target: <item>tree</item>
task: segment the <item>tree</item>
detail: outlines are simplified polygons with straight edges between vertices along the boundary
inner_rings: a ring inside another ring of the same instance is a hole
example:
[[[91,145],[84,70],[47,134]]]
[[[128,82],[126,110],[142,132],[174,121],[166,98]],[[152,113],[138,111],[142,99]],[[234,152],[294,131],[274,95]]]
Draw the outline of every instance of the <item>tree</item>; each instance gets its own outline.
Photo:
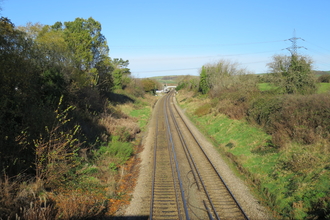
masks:
[[[158,83],[154,80],[147,78],[146,79],[142,79],[141,84],[142,82],[142,86],[145,92],[153,92],[151,93],[155,94],[155,92],[158,86]]]
[[[129,60],[124,61],[122,58],[118,59],[119,58],[114,58],[111,62],[114,68],[114,71],[112,72],[114,83],[114,88],[117,89],[122,89],[126,87],[129,83],[131,81],[129,77],[130,73],[131,73],[129,68],[126,67],[129,65]]]
[[[291,94],[312,94],[316,92],[317,88],[316,80],[315,76],[312,71],[312,61],[310,58],[298,55],[292,55],[291,57],[287,56],[277,55],[273,57],[273,62],[267,64],[269,68],[272,75],[272,79],[271,82],[275,85],[279,87],[284,90],[284,93]]]
[[[211,64],[207,64],[203,66],[200,76],[199,91],[204,94],[209,92],[211,96],[216,96],[226,90],[241,86],[245,82],[241,76],[246,74],[248,72],[244,68],[240,68],[238,63],[232,62],[228,60],[219,60],[218,62]]]
[[[206,71],[203,65],[202,68],[200,75],[199,90],[202,94],[207,94],[209,90],[210,89],[208,84],[207,81],[207,76]]]
[[[23,169],[30,167],[33,156],[32,150],[20,145],[20,137],[23,131],[29,130],[30,137],[40,132],[39,126],[46,124],[40,115],[40,111],[47,115],[48,111],[44,111],[42,102],[40,99],[41,91],[41,75],[43,71],[42,57],[38,55],[39,49],[35,43],[24,33],[16,29],[14,25],[9,19],[2,17],[0,20],[0,162],[0,168],[2,172],[5,168],[11,174],[16,174]]]
[[[114,85],[114,79],[113,75],[114,67],[109,56],[104,56],[104,58],[96,64],[96,68],[98,72],[99,77],[97,85],[100,91],[103,92],[109,92],[113,89]]]
[[[89,19],[77,18],[72,22],[64,22],[65,27],[64,32],[64,37],[70,49],[75,54],[75,58],[77,62],[78,67],[83,70],[88,70],[94,67],[96,63],[98,63],[103,55],[107,55],[109,51],[106,41],[105,37],[101,33],[101,24],[97,21],[90,17]],[[55,23],[53,27],[55,28],[59,26],[59,23]]]

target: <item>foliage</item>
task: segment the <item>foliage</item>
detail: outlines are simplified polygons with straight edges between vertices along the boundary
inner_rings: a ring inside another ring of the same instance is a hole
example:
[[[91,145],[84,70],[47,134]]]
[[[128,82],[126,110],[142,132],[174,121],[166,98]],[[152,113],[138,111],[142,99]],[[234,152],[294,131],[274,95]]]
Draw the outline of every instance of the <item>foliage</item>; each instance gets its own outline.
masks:
[[[274,62],[267,64],[273,76],[272,82],[277,86],[283,89],[284,93],[291,94],[312,94],[316,92],[317,88],[315,76],[312,71],[312,60],[306,57],[296,55],[292,55],[291,57],[278,55],[273,57]]]
[[[323,83],[330,83],[330,74],[325,74],[318,77],[318,82]]]
[[[203,84],[204,89],[209,88],[211,93],[215,94],[219,93],[224,89],[228,89],[236,84],[242,83],[241,82],[239,76],[246,74],[247,72],[245,69],[239,68],[239,64],[237,63],[232,62],[228,60],[221,60],[213,64],[208,64],[204,65],[202,69],[203,77],[202,86]]]
[[[187,89],[193,91],[198,91],[199,85],[199,78],[193,76],[187,75],[188,76],[184,76],[179,80],[178,85],[176,88],[177,92],[178,91],[182,89]]]
[[[106,39],[101,33],[101,24],[90,17],[91,18],[86,19],[80,18],[76,18],[75,21],[69,22],[64,22],[65,27],[63,31],[64,35],[64,38],[67,43],[69,50],[74,54],[73,56],[76,62],[76,67],[84,71],[89,72],[101,59],[105,55],[107,55],[109,50],[106,44]]]
[[[30,166],[34,158],[31,148],[27,147],[29,144],[20,145],[20,139],[22,136],[22,132],[28,132],[27,138],[27,142],[31,143],[32,139],[39,135],[47,124],[48,119],[52,117],[49,107],[53,104],[48,100],[54,100],[54,94],[51,98],[46,96],[48,86],[43,86],[43,80],[42,75],[48,62],[43,58],[42,54],[38,54],[38,46],[22,32],[16,30],[13,24],[6,18],[1,18],[0,23],[0,118],[0,170],[7,169],[6,171],[10,173],[15,174]],[[42,112],[45,114],[43,118],[39,116]]]
[[[145,92],[152,92],[150,93],[155,94],[156,90],[156,89],[160,87],[159,84],[160,83],[158,83],[154,80],[147,78],[145,79],[143,79],[141,80],[142,86]]]
[[[215,114],[215,107],[211,113],[200,117],[195,116],[194,112],[207,102],[216,107],[216,100],[211,100],[203,96],[188,97],[184,92],[177,94],[179,102],[199,128],[209,136],[221,153],[226,155],[234,164],[236,168],[252,186],[256,187],[261,201],[271,208],[276,219],[329,219],[330,215],[329,186],[330,169],[329,158],[329,131],[324,131],[324,126],[329,128],[329,98],[326,94],[305,96],[299,95],[274,96],[270,94],[260,96],[255,100],[249,119],[254,113],[259,112],[254,118],[259,124],[275,132],[282,132],[275,138],[268,135],[262,131],[262,127],[255,127],[244,120],[231,120],[222,114]],[[285,146],[279,148],[278,137],[284,138]],[[309,142],[313,140],[313,144],[298,144],[300,140]],[[295,141],[291,143],[288,132]]]
[[[78,139],[74,137],[76,136],[80,126],[74,126],[72,130],[66,131],[62,128],[71,120],[67,118],[68,112],[73,107],[69,107],[62,112],[59,112],[60,107],[62,99],[61,99],[57,110],[55,111],[56,115],[56,120],[52,128],[46,128],[47,134],[46,136],[42,136],[38,139],[34,140],[35,152],[35,160],[36,178],[42,180],[48,187],[52,187],[60,185],[65,181],[68,181],[68,174],[72,169],[76,167],[79,162],[77,155],[80,145]]]
[[[121,142],[115,139],[107,145],[106,146],[102,146],[98,152],[99,155],[106,156],[111,156],[117,158],[116,161],[118,162],[115,164],[119,165],[125,162],[129,159],[133,152],[133,147],[131,143],[127,142]]]
[[[330,100],[327,94],[303,96],[289,96],[261,97],[253,102],[249,111],[248,120],[255,122],[264,127],[267,132],[273,136],[273,142],[280,146],[285,145],[289,140],[293,140],[299,143],[306,144],[312,144],[324,138],[329,138],[330,130],[329,124],[330,112],[329,110],[330,106]]]
[[[262,92],[267,91],[275,90],[278,88],[273,85],[269,83],[259,83],[258,86],[261,92],[262,90]]]
[[[115,69],[114,70],[112,74],[113,75],[114,83],[114,89],[124,89],[130,82],[131,81],[129,77],[130,71],[127,67],[129,65],[129,61],[127,60],[125,61],[122,59],[115,58],[111,63],[112,63]]]
[[[165,76],[159,76],[151,77],[152,80],[155,80],[160,83],[161,86],[166,85],[164,84],[169,85],[177,85],[179,80],[183,77],[182,76],[174,75],[167,75]],[[162,88],[157,88],[160,89]]]
[[[200,75],[199,90],[202,94],[207,94],[210,88],[207,81],[207,76],[206,71],[203,65],[202,68]]]
[[[206,115],[212,112],[211,111],[212,106],[209,104],[204,104],[202,105],[198,108],[195,110],[194,114],[199,117]]]
[[[8,19],[1,16],[0,23],[0,190],[0,218],[41,219],[70,219],[97,218],[104,216],[109,206],[109,197],[116,194],[117,183],[108,160],[105,168],[101,165],[94,169],[97,163],[92,153],[100,148],[101,142],[107,142],[117,135],[118,139],[111,148],[109,155],[119,169],[125,165],[127,159],[132,155],[133,147],[129,142],[122,145],[120,141],[132,141],[140,130],[135,119],[126,115],[119,110],[113,111],[115,104],[135,101],[126,96],[113,93],[115,84],[114,70],[120,72],[120,89],[127,87],[133,90],[132,95],[145,96],[141,85],[129,77],[128,61],[120,59],[111,59],[108,55],[109,50],[105,38],[101,33],[101,24],[92,18],[86,19],[78,18],[71,22],[57,22],[53,25],[31,24],[18,28]],[[113,102],[113,95],[117,100]]]

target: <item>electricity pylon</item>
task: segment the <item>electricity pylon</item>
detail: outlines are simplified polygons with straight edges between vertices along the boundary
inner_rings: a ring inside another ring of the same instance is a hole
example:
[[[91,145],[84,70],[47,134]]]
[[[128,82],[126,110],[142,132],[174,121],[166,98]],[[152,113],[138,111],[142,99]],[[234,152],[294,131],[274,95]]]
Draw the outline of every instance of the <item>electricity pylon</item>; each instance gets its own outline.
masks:
[[[292,56],[296,56],[297,54],[297,49],[301,48],[308,49],[302,46],[297,46],[297,42],[295,42],[299,39],[303,40],[304,42],[305,40],[299,37],[296,37],[296,34],[294,29],[293,37],[287,40],[290,40],[292,42],[292,46],[285,49],[289,50]]]

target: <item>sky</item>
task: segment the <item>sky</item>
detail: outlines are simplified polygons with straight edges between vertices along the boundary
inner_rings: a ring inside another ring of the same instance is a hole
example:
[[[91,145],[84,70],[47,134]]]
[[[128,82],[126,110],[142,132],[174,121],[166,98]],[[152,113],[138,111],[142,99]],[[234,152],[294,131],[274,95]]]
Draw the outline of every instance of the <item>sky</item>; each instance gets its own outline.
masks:
[[[292,42],[288,40],[296,36],[297,52],[302,55],[311,57],[314,61],[314,70],[330,70],[330,0],[207,0],[127,0],[123,1],[117,0],[55,0],[0,0],[0,15],[8,18],[17,26],[23,26],[30,22],[51,25],[58,21],[64,22],[73,21],[78,17],[86,19],[91,17],[100,22],[102,26],[102,33],[106,38],[110,49],[109,56],[113,58],[122,58],[129,61],[129,67],[134,77],[143,78],[147,77],[173,75],[199,75],[200,70],[203,65],[224,60],[239,64],[240,68],[246,68],[249,72],[257,74],[268,72],[267,63],[271,63],[273,55],[290,55],[288,48],[292,47]]]

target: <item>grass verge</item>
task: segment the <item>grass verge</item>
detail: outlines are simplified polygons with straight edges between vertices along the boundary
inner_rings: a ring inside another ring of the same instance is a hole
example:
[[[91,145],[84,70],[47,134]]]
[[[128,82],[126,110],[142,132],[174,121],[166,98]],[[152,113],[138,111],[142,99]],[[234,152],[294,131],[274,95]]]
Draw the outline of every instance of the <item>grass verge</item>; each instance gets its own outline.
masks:
[[[266,134],[261,128],[254,127],[243,120],[233,120],[219,113],[214,109],[207,114],[196,114],[202,104],[212,103],[212,100],[205,97],[194,97],[181,91],[177,98],[178,102],[190,118],[203,133],[211,139],[221,154],[229,158],[243,177],[250,183],[260,200],[269,207],[275,217],[279,219],[302,219],[311,218],[330,219],[330,189],[329,185],[330,173],[330,159],[329,155],[330,151],[328,143],[318,143],[311,145],[300,145],[296,143],[288,143],[286,148],[278,148],[271,143],[271,136]]]

